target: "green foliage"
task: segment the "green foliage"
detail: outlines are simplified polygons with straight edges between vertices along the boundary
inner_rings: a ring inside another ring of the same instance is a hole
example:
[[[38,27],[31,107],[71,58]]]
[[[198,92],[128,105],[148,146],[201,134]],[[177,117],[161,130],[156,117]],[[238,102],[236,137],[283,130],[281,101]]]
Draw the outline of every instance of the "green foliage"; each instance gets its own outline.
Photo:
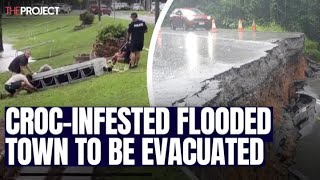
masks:
[[[98,34],[97,37],[97,41],[100,42],[106,42],[106,40],[110,39],[126,37],[127,32],[127,28],[121,24],[114,24],[107,26],[102,29]]]
[[[306,38],[305,45],[305,53],[309,54],[311,57],[319,62],[320,62],[320,44],[314,41],[307,39]]]
[[[286,30],[278,24],[274,22],[273,22],[266,24],[262,26],[260,25],[255,26],[257,27],[257,31],[262,32],[286,32]],[[252,27],[250,26],[248,26],[244,29],[250,31]]]
[[[93,14],[89,12],[83,12],[85,13],[81,13],[80,16],[80,20],[81,20],[83,25],[89,25],[93,24],[94,20],[94,18],[95,18]]]
[[[177,7],[192,7],[199,8],[208,14],[214,17],[219,28],[236,28],[239,18],[244,19],[244,26],[251,27],[253,19],[256,19],[257,25],[264,27],[270,27],[270,29],[276,29],[276,31],[283,31],[281,30],[289,31],[304,32],[307,36],[309,38],[315,41],[320,42],[320,0],[175,0],[171,9],[171,10]]]
[[[114,73],[103,76],[78,83],[29,94],[27,95],[23,92],[15,98],[11,98],[0,100],[0,119],[3,118],[5,106],[94,106],[110,106],[114,107],[121,106],[148,106],[147,81],[146,74],[148,51],[142,51],[141,55],[140,64],[138,68],[132,71],[126,71],[122,73]],[[90,52],[98,31],[103,27],[116,23],[120,23],[124,26],[128,25],[131,21],[119,19],[115,21],[109,17],[104,17],[100,23],[93,23],[92,26],[81,31],[76,32],[70,31],[70,26],[46,33],[41,34],[33,38],[8,38],[7,42],[14,45],[15,50],[21,48],[53,39],[55,43],[51,46],[53,55],[57,53],[62,53],[61,55],[42,60],[38,60],[29,64],[32,70],[37,71],[42,65],[47,64],[55,68],[75,63],[73,57],[76,55]],[[43,31],[43,27],[38,25],[49,21],[56,20],[49,24],[49,29],[55,29],[60,26],[77,24],[78,20],[78,16],[44,16],[46,17],[38,16],[28,19],[18,17],[13,19],[9,18],[3,19],[3,33],[4,37],[20,37],[27,33],[34,32],[39,32]],[[36,59],[49,55],[49,46],[41,46],[32,50],[32,56]],[[153,30],[153,25],[148,24],[150,30],[145,35],[145,47],[149,46]],[[4,84],[11,75],[7,72],[5,73],[0,73],[0,84]],[[26,31],[24,27],[33,27]],[[0,93],[6,92],[1,89]]]

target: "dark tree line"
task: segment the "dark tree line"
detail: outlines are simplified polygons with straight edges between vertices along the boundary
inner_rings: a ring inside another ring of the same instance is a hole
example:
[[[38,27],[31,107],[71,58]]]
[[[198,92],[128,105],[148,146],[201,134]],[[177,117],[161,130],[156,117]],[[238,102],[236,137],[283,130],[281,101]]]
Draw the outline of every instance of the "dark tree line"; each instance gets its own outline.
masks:
[[[288,31],[295,31],[304,32],[309,38],[320,42],[320,0],[174,0],[174,6],[181,7],[196,7],[201,9],[207,13],[214,16],[218,25],[223,28],[234,28],[236,25],[239,18],[244,19],[245,25],[250,26],[254,18],[261,25],[266,25],[273,22],[281,26]]]
[[[2,1],[0,4],[0,52],[3,52],[4,51],[3,42],[3,38],[2,35],[3,37],[2,24],[2,18],[4,7],[3,8],[4,3]]]

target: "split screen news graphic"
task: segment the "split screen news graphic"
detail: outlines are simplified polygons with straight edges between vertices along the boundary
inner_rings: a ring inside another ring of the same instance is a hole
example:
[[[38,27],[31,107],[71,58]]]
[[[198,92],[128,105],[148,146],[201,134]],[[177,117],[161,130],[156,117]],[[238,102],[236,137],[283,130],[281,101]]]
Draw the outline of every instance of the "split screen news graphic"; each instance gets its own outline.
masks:
[[[0,60],[0,81],[2,85],[0,104],[0,128],[2,132],[0,179],[159,179],[197,179],[202,180],[223,179],[319,179],[319,155],[320,101],[319,28],[319,2],[315,0],[280,1],[182,0],[154,1],[150,0],[136,1],[83,0],[79,1],[6,1],[2,2],[1,30],[3,51]],[[154,24],[159,9],[161,13],[158,22]]]
[[[155,17],[154,8],[148,7],[144,4],[130,1],[125,2],[105,1],[94,1],[90,0],[80,1],[10,1],[1,2],[3,13],[1,17],[1,27],[2,43],[0,63],[0,72],[1,94],[0,107],[1,131],[5,133],[5,107],[29,107],[92,106],[129,107],[134,106],[138,107],[149,106],[147,90],[147,60],[150,42],[154,27]],[[36,167],[30,166],[24,166],[10,167],[6,165],[5,157],[1,155],[1,166],[0,179],[43,179],[47,178],[74,179],[89,178],[117,179],[144,178],[148,179],[152,176],[164,180],[168,175],[179,176],[184,175],[180,171],[176,172],[174,167],[168,168],[111,167],[75,167],[59,166],[55,167],[41,166]],[[35,13],[37,8],[42,9],[48,9],[52,7],[58,7],[58,13],[53,15],[20,13],[22,7],[32,7]],[[4,156],[4,134],[1,133],[1,144],[0,150]],[[43,150],[48,146],[38,145]],[[55,142],[48,139],[45,143]]]
[[[273,107],[273,143],[269,143],[266,147],[266,158],[265,165],[261,167],[193,167],[189,168],[198,179],[300,179],[305,177],[311,179],[318,179],[320,175],[316,167],[320,163],[316,152],[320,150],[319,132],[320,102],[319,56],[312,52],[319,46],[319,22],[313,24],[312,17],[319,17],[319,7],[312,7],[320,4],[314,0],[310,4],[305,1],[299,1],[301,8],[309,11],[296,13],[295,9],[298,2],[291,2],[284,6],[283,1],[273,2],[279,6],[275,9],[268,11],[274,4],[268,1],[248,1],[244,2],[226,1],[212,1],[198,0],[194,1],[174,0],[165,16],[161,27],[155,31],[156,41],[150,49],[155,48],[152,59],[149,59],[148,80],[149,101],[152,106],[174,106],[178,107],[191,106],[211,107],[218,106],[264,106]],[[273,14],[278,10],[287,13],[277,17]],[[309,17],[304,21],[297,18],[304,15]],[[255,3],[254,8],[250,9],[251,3]]]

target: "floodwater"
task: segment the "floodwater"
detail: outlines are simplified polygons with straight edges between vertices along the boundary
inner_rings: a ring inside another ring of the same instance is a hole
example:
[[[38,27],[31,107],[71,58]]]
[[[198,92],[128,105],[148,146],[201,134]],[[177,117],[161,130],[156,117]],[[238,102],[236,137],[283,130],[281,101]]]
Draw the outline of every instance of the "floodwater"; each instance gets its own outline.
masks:
[[[11,44],[4,44],[4,52],[1,54],[0,59],[0,73],[7,71],[8,71],[8,67],[14,58],[19,55],[23,53],[23,52],[18,51],[13,48]],[[34,62],[34,59],[33,61],[31,56],[29,59],[30,64],[32,62]]]
[[[187,32],[179,30],[175,31],[163,27],[158,37],[153,61],[152,78],[152,84],[148,85],[150,91],[150,103],[154,106],[172,106],[179,100],[183,98],[189,97],[200,91],[205,81],[232,68],[236,68],[265,56],[267,52],[277,46],[274,42],[287,38],[300,37],[302,33],[273,33],[251,32],[244,32],[240,33],[233,30],[218,30],[218,33],[213,33],[206,31],[193,31]],[[202,97],[204,100],[212,98],[219,92],[218,81],[215,85],[211,85],[209,93]],[[194,103],[195,106],[203,105]]]
[[[9,65],[16,55],[17,51],[14,49],[13,49],[12,45],[8,44],[4,44],[4,52],[3,52],[1,57],[0,58],[0,73],[4,72],[8,70],[8,67]]]

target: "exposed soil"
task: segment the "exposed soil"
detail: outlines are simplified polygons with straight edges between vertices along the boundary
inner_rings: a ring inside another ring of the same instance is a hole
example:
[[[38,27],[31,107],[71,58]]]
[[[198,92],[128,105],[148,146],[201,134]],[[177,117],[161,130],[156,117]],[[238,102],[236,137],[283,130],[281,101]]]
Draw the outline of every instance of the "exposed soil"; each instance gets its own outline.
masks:
[[[125,38],[116,39],[116,38],[114,39],[110,39],[103,43],[97,43],[94,45],[94,49],[97,57],[111,57],[120,50],[120,49],[125,43]]]
[[[234,179],[263,179],[302,179],[296,173],[292,173],[291,168],[295,163],[295,159],[298,143],[306,125],[314,122],[318,115],[315,109],[315,99],[305,95],[296,95],[297,90],[303,86],[303,80],[314,77],[320,72],[320,66],[313,62],[307,57],[303,55],[303,44],[304,36],[297,38],[291,38],[276,43],[279,45],[269,52],[267,56],[236,69],[232,69],[215,77],[208,79],[207,84],[211,81],[219,81],[221,90],[213,99],[207,102],[204,106],[268,106],[274,108],[274,124],[273,131],[274,139],[273,143],[269,143],[266,148],[266,159],[264,167],[204,167],[191,168],[199,178],[200,180],[219,179],[217,180]],[[301,108],[306,108],[302,115]],[[188,98],[182,100],[188,103]],[[206,92],[206,87],[201,90]]]

